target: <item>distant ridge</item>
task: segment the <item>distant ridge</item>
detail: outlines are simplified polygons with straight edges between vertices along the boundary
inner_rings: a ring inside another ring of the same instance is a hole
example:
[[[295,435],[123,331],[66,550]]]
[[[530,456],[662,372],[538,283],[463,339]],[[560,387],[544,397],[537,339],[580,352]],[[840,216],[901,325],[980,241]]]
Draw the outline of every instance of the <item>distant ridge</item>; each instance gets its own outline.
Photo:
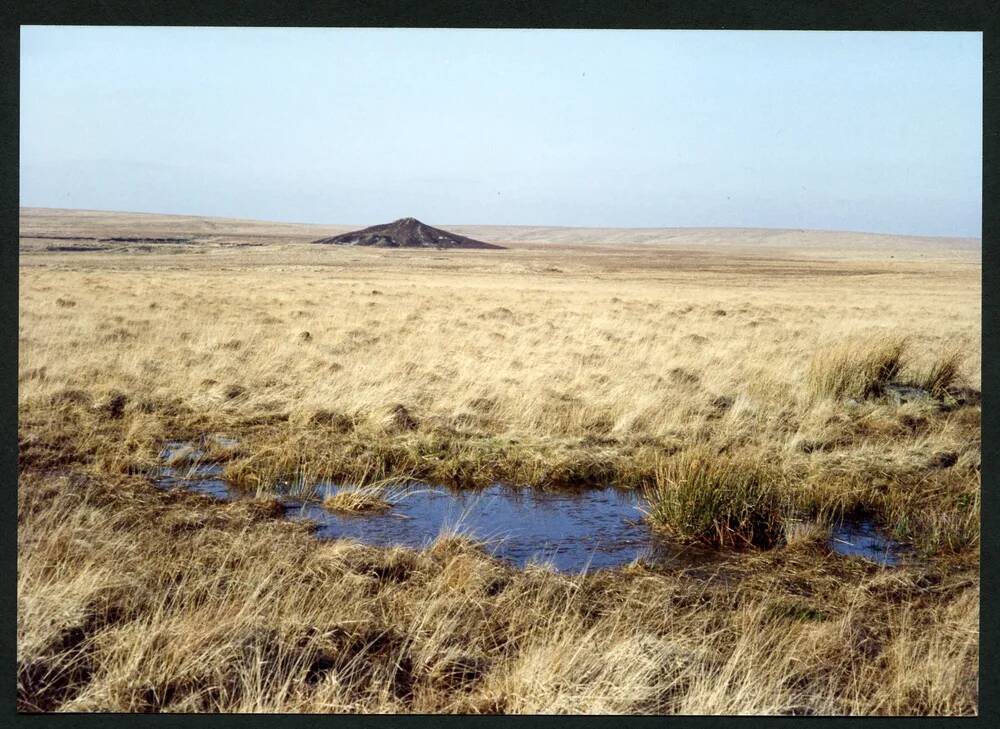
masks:
[[[328,244],[393,248],[400,247],[449,249],[458,248],[493,249],[502,249],[502,246],[483,242],[426,225],[413,217],[399,219],[391,223],[378,225],[314,241],[320,244]]]

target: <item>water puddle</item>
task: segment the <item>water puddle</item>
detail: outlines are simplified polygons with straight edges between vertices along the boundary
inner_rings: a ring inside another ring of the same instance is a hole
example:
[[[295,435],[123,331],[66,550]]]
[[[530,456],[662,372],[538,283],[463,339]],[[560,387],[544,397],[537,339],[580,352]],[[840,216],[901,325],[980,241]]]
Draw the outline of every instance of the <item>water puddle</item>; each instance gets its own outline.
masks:
[[[225,480],[202,473],[193,474],[185,472],[179,472],[172,474],[163,474],[156,482],[157,486],[164,489],[177,488],[182,488],[199,493],[203,493],[220,500],[227,501],[236,497],[229,484]]]
[[[640,499],[634,494],[616,489],[591,490],[580,493],[555,493],[496,484],[485,489],[457,490],[427,484],[412,484],[399,494],[399,500],[388,513],[379,516],[332,513],[310,501],[287,511],[290,517],[311,519],[319,524],[316,534],[319,538],[353,538],[367,543],[419,547],[429,544],[441,533],[456,533],[484,542],[497,556],[519,565],[545,561],[561,571],[621,566],[647,554],[652,540],[649,528],[642,520]]]
[[[457,534],[485,543],[485,548],[500,558],[522,567],[530,563],[546,563],[563,572],[623,566],[641,557],[662,560],[666,551],[676,559],[694,550],[657,544],[640,510],[643,501],[635,493],[613,488],[580,492],[549,492],[496,484],[484,489],[456,490],[440,486],[414,482],[395,489],[392,508],[384,513],[357,513],[329,511],[320,502],[340,489],[332,484],[317,484],[313,490],[314,498],[305,499],[278,492],[287,518],[308,520],[316,524],[315,536],[321,539],[348,538],[379,546],[426,547],[442,534]],[[226,501],[254,496],[235,489],[219,475],[218,465],[198,464],[163,468],[156,484],[162,488],[183,488]]]
[[[847,556],[861,557],[877,563],[892,566],[898,565],[908,551],[906,546],[887,537],[870,520],[845,520],[833,529],[828,544],[833,552]]]
[[[321,502],[344,488],[324,482],[308,488],[308,497],[285,486],[274,489],[285,509],[285,518],[315,522],[315,535],[321,539],[348,538],[379,546],[426,547],[442,534],[458,534],[481,542],[496,556],[519,566],[544,562],[561,571],[622,567],[639,559],[660,564],[695,566],[719,557],[714,550],[673,543],[654,533],[644,519],[645,500],[637,492],[615,488],[554,492],[496,484],[486,488],[460,490],[413,481],[391,490],[392,509],[376,513],[353,513],[327,510]],[[202,461],[210,444],[204,441],[200,447],[186,442],[167,442],[160,456],[164,463],[155,484],[162,489],[182,488],[227,501],[256,495],[236,489],[222,477],[222,465]],[[886,538],[868,521],[844,522],[833,531],[828,545],[834,552],[848,556],[859,556],[884,565],[897,565],[904,547]],[[217,436],[213,440],[225,448],[236,446],[236,440]]]

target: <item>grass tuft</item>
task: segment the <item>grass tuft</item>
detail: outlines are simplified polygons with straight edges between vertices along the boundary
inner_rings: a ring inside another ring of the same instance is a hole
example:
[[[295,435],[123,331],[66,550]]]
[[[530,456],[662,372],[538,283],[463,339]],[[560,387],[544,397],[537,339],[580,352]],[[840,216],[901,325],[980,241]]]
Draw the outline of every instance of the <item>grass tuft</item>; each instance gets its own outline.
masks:
[[[368,513],[386,511],[391,508],[391,503],[382,496],[381,489],[369,487],[360,487],[356,488],[344,488],[326,497],[322,503],[323,507],[330,511],[357,513]]]
[[[410,491],[406,490],[404,485],[413,478],[386,478],[369,482],[367,470],[356,485],[339,488],[336,492],[328,495],[322,500],[322,505],[326,510],[349,513],[376,513],[389,510],[395,504],[405,498]]]
[[[650,504],[649,518],[653,525],[664,529],[678,539],[708,543],[718,546],[745,545],[765,547],[775,545],[783,533],[783,513],[778,472],[759,458],[747,455],[716,455],[704,448],[690,450],[671,460],[656,472],[654,483],[645,490]]]
[[[806,377],[811,392],[816,397],[865,399],[881,394],[887,384],[897,378],[905,363],[907,341],[905,337],[885,336],[851,340],[818,351],[811,360]]]
[[[943,397],[949,389],[955,385],[959,379],[962,365],[967,357],[966,353],[956,346],[940,355],[934,360],[927,370],[918,377],[915,384],[928,392],[935,397]]]

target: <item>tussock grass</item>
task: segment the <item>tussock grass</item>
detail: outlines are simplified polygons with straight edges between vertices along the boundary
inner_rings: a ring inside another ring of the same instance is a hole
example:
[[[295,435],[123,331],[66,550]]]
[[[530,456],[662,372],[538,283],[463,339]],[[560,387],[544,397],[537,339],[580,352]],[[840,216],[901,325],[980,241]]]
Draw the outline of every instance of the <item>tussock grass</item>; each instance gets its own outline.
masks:
[[[776,543],[782,532],[785,507],[782,496],[781,472],[764,461],[760,456],[719,454],[705,448],[689,450],[668,461],[657,471],[655,483],[645,491],[650,504],[649,518],[654,525],[666,529],[679,539],[708,542],[719,546],[736,545],[770,546]]]
[[[360,483],[350,486],[339,487],[335,492],[324,497],[321,504],[327,510],[351,513],[375,513],[389,510],[396,503],[405,498],[408,493],[403,485],[408,479],[392,478],[366,483],[364,475]]]
[[[956,346],[936,357],[926,370],[917,377],[915,384],[919,387],[929,392],[932,396],[940,398],[945,396],[950,388],[954,386],[959,380],[963,363],[968,357],[968,353],[962,348]]]
[[[813,394],[818,397],[848,398],[863,399],[882,393],[886,385],[895,380],[904,367],[908,341],[905,337],[889,335],[856,339],[822,349],[813,356],[807,372],[807,381]]]
[[[369,491],[360,489],[343,489],[323,499],[323,508],[332,511],[340,511],[354,513],[367,513],[383,511],[387,511],[392,508],[392,504],[382,498],[379,492],[373,490]]]
[[[326,510],[355,513],[365,513],[386,511],[390,509],[392,504],[381,496],[381,492],[377,489],[345,488],[323,499],[322,504]]]

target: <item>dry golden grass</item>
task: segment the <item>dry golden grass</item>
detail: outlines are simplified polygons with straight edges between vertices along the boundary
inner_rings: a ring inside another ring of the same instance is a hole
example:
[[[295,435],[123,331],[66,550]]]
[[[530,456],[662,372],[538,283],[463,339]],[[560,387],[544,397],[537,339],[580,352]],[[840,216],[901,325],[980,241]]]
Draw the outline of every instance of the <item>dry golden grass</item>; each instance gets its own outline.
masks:
[[[86,431],[114,428],[113,450],[102,451],[108,467],[121,471],[152,460],[160,441],[213,428],[236,434],[242,447],[228,457],[227,477],[252,490],[280,480],[395,476],[402,473],[461,484],[507,479],[532,484],[618,483],[637,486],[652,480],[662,456],[694,446],[723,452],[735,448],[799,474],[811,510],[838,513],[848,508],[887,511],[881,479],[906,496],[906,510],[922,514],[935,493],[965,513],[978,484],[978,405],[945,409],[922,402],[897,403],[879,392],[893,377],[937,390],[979,387],[978,267],[970,263],[829,262],[752,256],[744,251],[726,267],[726,255],[652,248],[607,252],[604,270],[598,249],[431,252],[350,250],[287,245],[241,253],[25,255],[21,278],[20,403],[23,420]],[[912,532],[921,526],[900,511],[892,525]],[[931,469],[928,464],[953,456],[955,468]]]
[[[406,492],[400,479],[389,479],[372,483],[367,483],[361,478],[361,483],[348,487],[341,487],[333,493],[326,496],[322,501],[322,506],[327,510],[349,513],[376,513],[388,511],[396,503],[406,497]]]
[[[739,233],[682,232],[607,248],[591,230],[580,245],[535,243],[528,231],[510,231],[509,251],[377,251],[309,246],[301,241],[331,232],[249,226],[235,234],[222,222],[200,221],[205,242],[141,252],[43,253],[29,240],[22,249],[19,349],[20,542],[19,587],[19,695],[24,708],[244,710],[973,713],[976,707],[980,434],[980,269],[977,252],[912,240],[891,245],[892,259],[844,234],[793,248],[794,232],[738,246]],[[781,518],[789,547],[732,559],[725,589],[706,591],[705,573],[666,574],[644,568],[577,579],[537,570],[516,572],[449,542],[424,554],[315,542],[249,507],[158,495],[141,476],[155,465],[162,443],[216,432],[238,437],[238,446],[211,450],[234,483],[264,493],[275,480],[414,476],[466,485],[505,479],[536,485],[605,483],[647,487],[693,452],[748,459],[780,474]],[[866,512],[930,556],[926,565],[892,572],[843,565],[792,524],[814,521],[814,533],[849,512]],[[33,234],[86,232],[148,234],[150,222],[26,215]],[[925,387],[937,397],[900,401],[881,391],[888,381]],[[885,367],[878,348],[900,337],[906,339],[895,366]],[[332,664],[316,682],[310,673],[320,653]],[[190,232],[157,218],[155,235]],[[394,582],[398,563],[419,577]],[[517,589],[490,593],[496,579]]]
[[[90,480],[22,474],[19,494],[18,697],[21,710],[124,711],[671,713],[966,714],[977,711],[978,574],[966,567],[906,568],[892,572],[814,552],[775,551],[731,558],[703,572],[642,567],[578,576],[506,567],[462,540],[441,540],[425,551],[377,549],[349,542],[316,543],[301,524],[274,520],[271,503],[250,501],[221,505],[191,494],[154,492],[142,478]]]
[[[883,334],[865,339],[849,341],[815,354],[810,364],[807,380],[817,397],[862,399],[883,393],[887,385],[897,380],[905,364],[904,357],[908,349],[905,338]]]
[[[326,510],[335,511],[361,513],[385,511],[391,508],[391,504],[376,493],[372,493],[354,489],[345,489],[323,499],[322,505]]]

